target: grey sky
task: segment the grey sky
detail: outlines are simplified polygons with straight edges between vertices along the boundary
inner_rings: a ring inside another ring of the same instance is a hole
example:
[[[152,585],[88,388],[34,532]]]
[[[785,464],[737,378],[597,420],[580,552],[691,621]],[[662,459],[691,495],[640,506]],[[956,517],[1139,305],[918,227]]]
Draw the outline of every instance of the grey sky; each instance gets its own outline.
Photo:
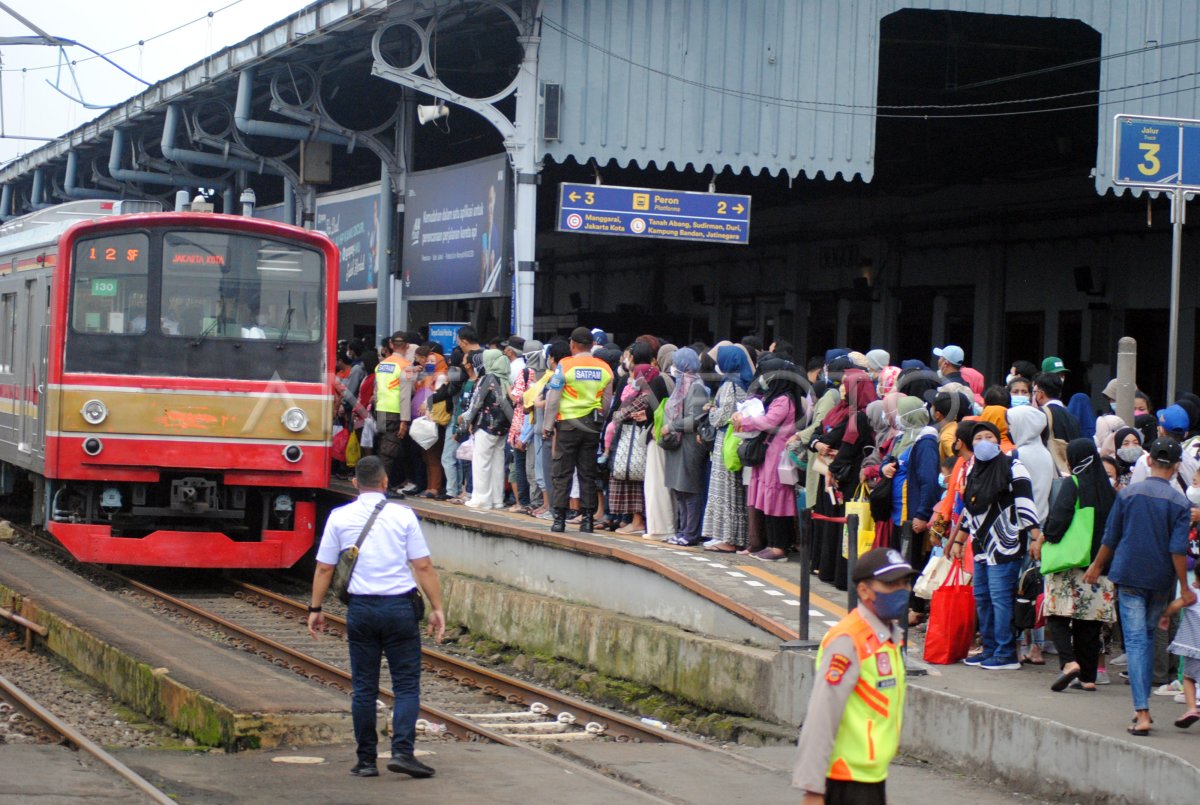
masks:
[[[203,3],[187,3],[176,0],[59,0],[9,0],[5,3],[48,34],[82,42],[101,52],[132,46],[108,57],[129,71],[154,84],[222,48],[247,38],[311,2],[307,0],[209,0]],[[45,82],[56,80],[67,93],[79,97],[67,68],[58,69],[59,51],[51,46],[0,46],[4,134],[57,137],[97,117],[105,111],[88,109],[60,94]],[[93,104],[118,105],[145,87],[104,62],[78,47],[66,48],[67,57],[80,62],[74,67],[84,101]],[[0,138],[0,165],[37,148],[42,142]],[[0,11],[0,36],[26,36],[34,33],[4,11]],[[153,37],[197,18],[205,19],[160,38]]]

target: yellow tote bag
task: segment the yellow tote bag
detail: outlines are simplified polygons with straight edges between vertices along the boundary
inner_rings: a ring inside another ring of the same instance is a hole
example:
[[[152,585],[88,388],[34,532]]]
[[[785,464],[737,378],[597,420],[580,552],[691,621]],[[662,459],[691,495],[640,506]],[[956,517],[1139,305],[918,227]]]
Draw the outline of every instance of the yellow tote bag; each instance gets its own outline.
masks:
[[[357,462],[362,455],[362,451],[357,432],[351,431],[346,448],[346,464],[348,468],[352,468],[356,466]]]
[[[872,548],[875,537],[875,523],[871,513],[870,506],[869,493],[865,484],[860,484],[852,499],[845,503],[845,513],[847,517],[854,515],[858,515],[857,550],[857,556],[861,556]],[[848,524],[843,529],[842,552],[843,558],[848,558]]]

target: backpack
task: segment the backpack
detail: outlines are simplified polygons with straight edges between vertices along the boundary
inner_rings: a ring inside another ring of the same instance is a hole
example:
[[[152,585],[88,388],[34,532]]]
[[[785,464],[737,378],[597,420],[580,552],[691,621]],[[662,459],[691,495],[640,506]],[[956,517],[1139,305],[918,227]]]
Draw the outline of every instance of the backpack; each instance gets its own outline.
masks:
[[[1044,590],[1043,576],[1038,565],[1030,562],[1022,571],[1017,583],[1013,610],[1013,628],[1019,631],[1036,627],[1039,600]]]

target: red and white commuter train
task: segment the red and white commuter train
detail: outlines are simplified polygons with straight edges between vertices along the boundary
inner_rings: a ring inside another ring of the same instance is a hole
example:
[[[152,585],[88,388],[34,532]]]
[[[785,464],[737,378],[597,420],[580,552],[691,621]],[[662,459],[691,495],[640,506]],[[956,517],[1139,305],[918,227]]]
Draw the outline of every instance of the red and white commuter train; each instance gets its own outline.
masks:
[[[34,522],[44,526],[82,562],[214,568],[288,567],[313,544],[316,515],[315,496],[328,482],[338,261],[337,248],[321,234],[264,220],[206,213],[148,212],[157,202],[77,201],[40,211],[0,226],[0,493],[32,492]]]

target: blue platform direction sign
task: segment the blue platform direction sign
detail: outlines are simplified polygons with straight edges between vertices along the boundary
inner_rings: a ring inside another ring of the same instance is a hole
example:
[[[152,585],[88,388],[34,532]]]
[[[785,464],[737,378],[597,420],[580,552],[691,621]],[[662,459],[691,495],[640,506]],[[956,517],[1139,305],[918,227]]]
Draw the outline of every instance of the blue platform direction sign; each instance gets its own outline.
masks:
[[[1139,116],[1120,114],[1115,116],[1113,180],[1115,184],[1165,190],[1183,189],[1200,191],[1200,120]]]
[[[748,244],[751,200],[750,196],[583,184],[562,183],[560,187],[558,231],[601,235],[654,238],[682,241],[735,244]]]

